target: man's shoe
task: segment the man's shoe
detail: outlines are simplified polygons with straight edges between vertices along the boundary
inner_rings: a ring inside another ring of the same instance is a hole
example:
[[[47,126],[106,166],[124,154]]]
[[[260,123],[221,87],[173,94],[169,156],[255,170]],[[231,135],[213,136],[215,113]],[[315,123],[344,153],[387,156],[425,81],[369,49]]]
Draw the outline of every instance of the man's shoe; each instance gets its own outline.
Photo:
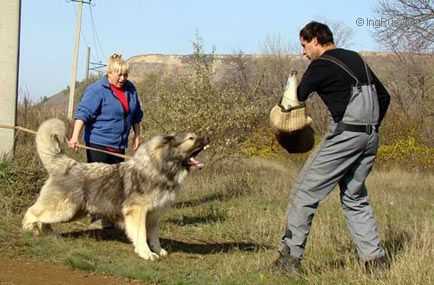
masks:
[[[381,256],[368,261],[365,261],[364,263],[364,267],[365,271],[370,272],[379,271],[383,271],[389,269],[390,265],[386,257],[385,256]]]
[[[290,251],[288,247],[284,247],[277,252],[279,252],[279,256],[273,263],[273,267],[283,273],[290,275],[296,275],[300,273],[301,265],[301,259],[299,258],[294,257],[290,255]]]

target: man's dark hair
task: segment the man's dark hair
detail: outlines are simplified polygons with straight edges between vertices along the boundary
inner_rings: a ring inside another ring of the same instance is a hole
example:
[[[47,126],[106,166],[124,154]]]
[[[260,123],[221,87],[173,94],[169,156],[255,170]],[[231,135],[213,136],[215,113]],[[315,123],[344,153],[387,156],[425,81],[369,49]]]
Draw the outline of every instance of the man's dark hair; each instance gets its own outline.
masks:
[[[306,25],[300,32],[300,37],[304,40],[308,42],[309,42],[314,38],[316,37],[319,44],[323,45],[328,44],[334,44],[333,35],[330,29],[327,25],[318,22],[312,21]]]

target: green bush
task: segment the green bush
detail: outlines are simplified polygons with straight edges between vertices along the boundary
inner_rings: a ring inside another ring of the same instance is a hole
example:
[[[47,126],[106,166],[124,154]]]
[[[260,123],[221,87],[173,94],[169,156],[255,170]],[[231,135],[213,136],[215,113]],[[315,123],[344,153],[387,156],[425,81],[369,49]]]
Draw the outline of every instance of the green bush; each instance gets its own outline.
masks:
[[[434,148],[423,145],[417,142],[416,138],[410,136],[398,139],[392,144],[388,145],[381,145],[378,152],[378,159],[383,162],[390,164],[398,164],[402,166],[408,166],[415,167],[423,169],[434,169]]]

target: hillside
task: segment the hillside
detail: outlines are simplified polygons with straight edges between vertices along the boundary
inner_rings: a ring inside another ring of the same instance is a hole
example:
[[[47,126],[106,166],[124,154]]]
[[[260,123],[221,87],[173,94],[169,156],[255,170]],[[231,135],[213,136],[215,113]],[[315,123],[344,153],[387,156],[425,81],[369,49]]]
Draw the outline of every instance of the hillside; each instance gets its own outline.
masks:
[[[130,70],[129,79],[134,82],[139,82],[143,79],[145,75],[153,73],[160,74],[175,74],[189,71],[193,62],[193,55],[177,55],[155,54],[145,54],[131,57],[127,60],[130,66]],[[213,69],[216,80],[220,80],[231,74],[231,70],[234,68],[233,63],[237,55],[215,55]],[[52,96],[48,97],[44,104],[51,109],[52,108],[57,112],[66,111],[67,105],[67,94],[66,90],[62,90]],[[369,61],[380,59],[390,56],[388,53],[376,52],[361,52],[363,56],[367,57]],[[244,55],[242,56],[247,62],[255,59],[267,57],[267,55]],[[288,57],[297,61],[302,61],[301,55],[289,55]]]

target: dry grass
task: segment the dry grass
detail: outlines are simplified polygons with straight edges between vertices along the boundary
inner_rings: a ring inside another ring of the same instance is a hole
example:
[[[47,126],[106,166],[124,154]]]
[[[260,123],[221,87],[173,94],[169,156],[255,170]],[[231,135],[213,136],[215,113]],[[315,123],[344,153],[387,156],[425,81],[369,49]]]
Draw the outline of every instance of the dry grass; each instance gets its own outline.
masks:
[[[429,143],[421,144],[417,135],[415,143],[398,143],[412,132],[420,133],[411,119],[402,120],[396,129],[396,117],[402,118],[399,108],[393,106],[381,131],[390,147],[381,149],[377,168],[367,181],[371,201],[379,224],[380,234],[392,263],[390,270],[374,275],[366,274],[360,266],[341,211],[337,191],[333,192],[321,205],[315,218],[303,265],[304,273],[299,279],[272,273],[268,267],[276,256],[276,248],[282,233],[291,185],[300,163],[307,155],[286,155],[276,144],[267,128],[268,111],[281,95],[288,71],[296,65],[280,54],[255,62],[252,70],[243,69],[246,58],[241,55],[237,59],[239,70],[227,80],[219,83],[212,80],[213,56],[205,56],[199,45],[195,55],[194,74],[171,78],[162,77],[157,74],[149,75],[137,86],[145,109],[144,135],[148,136],[163,131],[192,129],[211,134],[217,156],[209,155],[207,168],[189,177],[176,205],[164,218],[162,224],[162,244],[169,249],[170,256],[157,262],[146,262],[137,257],[122,232],[86,231],[87,220],[54,227],[60,236],[33,238],[20,232],[20,222],[23,212],[34,200],[46,175],[34,152],[33,137],[19,134],[15,162],[0,162],[0,241],[4,254],[12,256],[23,255],[56,263],[63,263],[82,270],[108,273],[145,281],[148,284],[289,284],[388,284],[434,284],[434,254],[433,250],[434,218],[434,176],[432,170],[432,148]],[[52,116],[43,106],[33,106],[28,102],[20,105],[18,125],[34,129],[46,118]],[[324,113],[314,115],[319,135]],[[84,155],[69,153],[82,161]],[[240,152],[250,157],[233,157]],[[401,169],[392,168],[398,161]],[[411,166],[411,170],[402,170],[407,166]]]
[[[390,270],[374,275],[365,273],[360,266],[340,209],[337,192],[333,192],[321,205],[315,218],[303,266],[305,272],[300,278],[291,278],[271,272],[269,266],[275,257],[275,250],[282,232],[290,189],[297,167],[289,161],[281,162],[261,159],[229,158],[210,164],[203,170],[189,177],[176,205],[164,218],[162,224],[162,243],[172,253],[166,258],[156,263],[146,262],[137,257],[123,235],[119,233],[87,232],[85,228],[86,220],[68,225],[59,225],[55,228],[63,237],[45,237],[36,239],[20,233],[19,226],[22,211],[15,211],[0,218],[0,242],[8,253],[14,255],[25,255],[58,263],[63,263],[82,270],[110,273],[144,281],[148,284],[281,284],[291,282],[298,284],[434,284],[432,269],[434,263],[433,226],[434,208],[434,176],[430,173],[413,173],[397,169],[386,172],[374,171],[367,182],[371,200],[379,225],[382,240],[392,262]],[[25,205],[35,194],[22,192]],[[29,183],[19,172],[16,180]],[[5,193],[2,183],[0,193]]]

